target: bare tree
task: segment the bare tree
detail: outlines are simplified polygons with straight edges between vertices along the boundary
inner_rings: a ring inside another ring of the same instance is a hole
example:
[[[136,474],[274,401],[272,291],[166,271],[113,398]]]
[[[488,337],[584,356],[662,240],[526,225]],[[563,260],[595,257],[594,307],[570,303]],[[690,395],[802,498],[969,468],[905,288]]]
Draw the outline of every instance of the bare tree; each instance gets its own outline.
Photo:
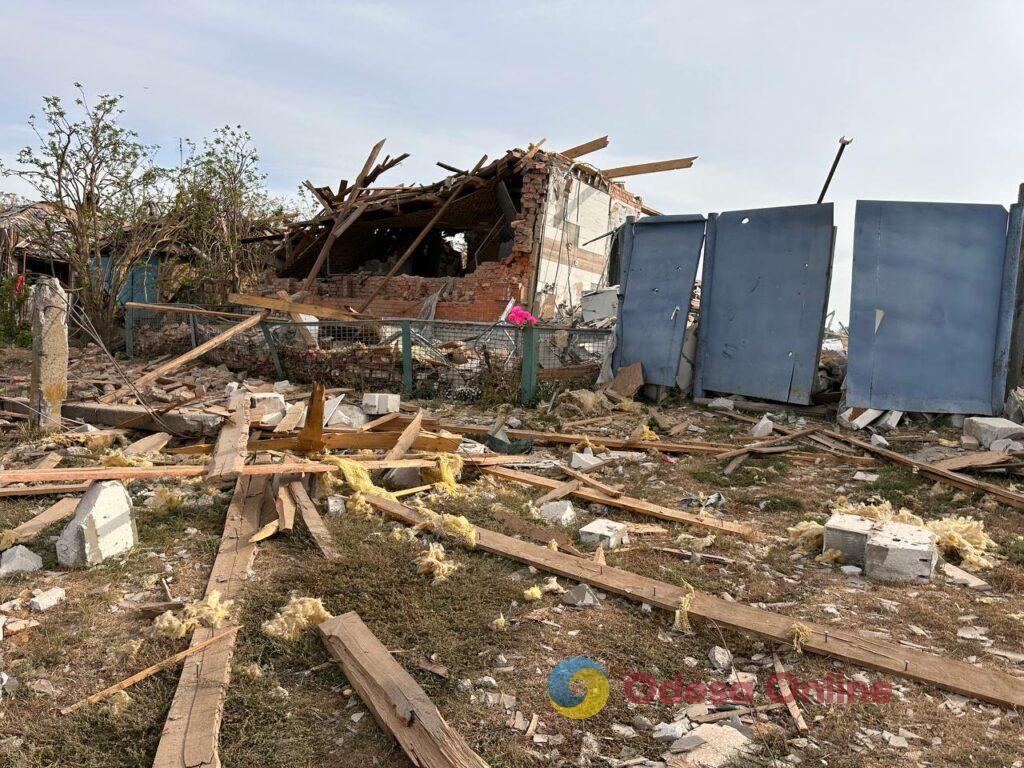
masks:
[[[120,125],[122,96],[101,95],[90,103],[79,83],[74,84],[80,95],[73,101],[77,118],[71,116],[60,97],[45,97],[41,120],[31,115],[28,121],[38,140],[38,147],[27,146],[18,153],[16,169],[0,164],[2,175],[21,178],[35,189],[39,200],[52,208],[53,213],[29,224],[36,230],[30,235],[45,256],[68,262],[74,273],[74,284],[80,303],[104,339],[110,343],[116,335],[117,298],[137,264],[155,254],[162,243],[174,238],[181,226],[173,216],[171,176],[154,162],[155,147],[140,143],[137,133]]]

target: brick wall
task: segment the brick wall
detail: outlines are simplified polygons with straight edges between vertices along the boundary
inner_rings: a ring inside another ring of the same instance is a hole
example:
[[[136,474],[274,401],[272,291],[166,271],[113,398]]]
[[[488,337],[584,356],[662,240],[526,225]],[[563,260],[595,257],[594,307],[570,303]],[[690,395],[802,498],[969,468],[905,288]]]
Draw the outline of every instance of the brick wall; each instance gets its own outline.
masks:
[[[495,321],[510,300],[523,301],[532,278],[532,268],[527,254],[514,254],[503,262],[495,261],[484,262],[473,272],[458,278],[430,278],[398,274],[389,280],[367,309],[368,313],[380,317],[416,317],[425,300],[451,282],[451,286],[443,295],[436,308],[435,319]],[[317,281],[314,301],[339,307],[357,305],[383,281],[383,276],[356,272]],[[263,295],[275,295],[280,289],[292,293],[298,290],[301,280],[268,276],[261,285]]]

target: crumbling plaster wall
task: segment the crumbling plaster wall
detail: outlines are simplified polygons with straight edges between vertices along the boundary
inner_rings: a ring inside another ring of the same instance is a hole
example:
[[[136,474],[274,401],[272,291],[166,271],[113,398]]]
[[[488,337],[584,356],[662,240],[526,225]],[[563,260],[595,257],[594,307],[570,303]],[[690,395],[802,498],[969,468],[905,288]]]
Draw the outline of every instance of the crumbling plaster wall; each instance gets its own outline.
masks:
[[[608,233],[625,223],[626,216],[640,216],[640,201],[617,184],[600,181],[583,167],[568,164],[551,159],[547,184],[546,205],[539,253],[535,305],[542,318],[552,318],[558,305],[578,306],[584,292],[604,285],[612,238]]]

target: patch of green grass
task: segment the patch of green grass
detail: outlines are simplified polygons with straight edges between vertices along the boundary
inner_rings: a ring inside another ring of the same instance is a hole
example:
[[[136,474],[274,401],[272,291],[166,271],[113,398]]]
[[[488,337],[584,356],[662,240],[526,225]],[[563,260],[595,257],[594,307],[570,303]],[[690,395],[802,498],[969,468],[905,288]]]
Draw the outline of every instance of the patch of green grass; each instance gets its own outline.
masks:
[[[1024,568],[1024,536],[1017,536],[1003,546],[1003,550],[1010,562],[1020,567]]]
[[[802,512],[805,508],[802,500],[789,496],[782,495],[769,497],[759,502],[758,506],[766,512]]]
[[[880,468],[878,472],[878,480],[870,487],[875,494],[892,502],[901,502],[916,491],[927,481],[923,478],[902,466],[887,465]]]

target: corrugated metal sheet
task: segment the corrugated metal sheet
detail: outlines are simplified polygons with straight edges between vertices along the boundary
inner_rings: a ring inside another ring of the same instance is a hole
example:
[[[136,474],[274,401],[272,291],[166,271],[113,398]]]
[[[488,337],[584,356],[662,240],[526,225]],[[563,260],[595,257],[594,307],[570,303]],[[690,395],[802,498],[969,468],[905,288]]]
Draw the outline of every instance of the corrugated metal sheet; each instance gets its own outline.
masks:
[[[736,394],[798,404],[808,404],[814,382],[829,291],[833,248],[833,206],[825,204],[733,211],[710,216],[702,275],[701,314],[694,390],[697,397],[708,391]]]
[[[704,238],[705,218],[699,215],[645,217],[639,220],[628,219],[620,235],[622,244],[622,273],[617,331],[618,341],[614,358],[614,369],[641,362],[646,383],[667,386],[674,385],[686,326],[687,315]]]
[[[1004,396],[1016,297],[1020,247],[1020,207],[1014,206],[1013,225],[1008,228],[1008,213],[1001,205],[858,201],[856,210],[847,395],[848,405],[923,412],[999,414]]]

